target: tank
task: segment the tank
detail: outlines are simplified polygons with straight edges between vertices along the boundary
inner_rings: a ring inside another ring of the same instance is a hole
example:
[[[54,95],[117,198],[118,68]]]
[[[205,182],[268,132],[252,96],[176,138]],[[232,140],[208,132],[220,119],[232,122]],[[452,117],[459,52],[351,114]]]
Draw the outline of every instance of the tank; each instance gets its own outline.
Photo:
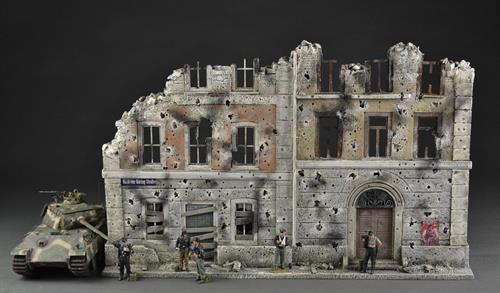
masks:
[[[104,259],[104,243],[108,240],[106,234],[106,217],[103,205],[97,204],[89,204],[84,201],[84,193],[75,190],[70,192],[64,191],[47,191],[41,193],[51,193],[55,195],[53,202],[44,206],[41,216],[42,222],[24,237],[22,242],[11,251],[13,272],[27,276],[48,268],[68,268],[74,276],[87,276],[94,275],[100,272]]]

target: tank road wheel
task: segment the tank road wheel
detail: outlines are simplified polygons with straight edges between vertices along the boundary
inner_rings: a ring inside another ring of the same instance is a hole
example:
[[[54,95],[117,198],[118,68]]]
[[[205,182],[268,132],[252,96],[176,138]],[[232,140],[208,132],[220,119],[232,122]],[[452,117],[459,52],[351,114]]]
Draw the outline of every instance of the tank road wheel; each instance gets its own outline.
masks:
[[[13,258],[12,267],[14,272],[21,275],[27,276],[31,276],[33,271],[29,268],[26,257],[25,255],[15,255]]]
[[[69,268],[71,272],[74,276],[81,277],[85,277],[90,275],[89,265],[88,264],[85,256],[74,256],[70,258]]]

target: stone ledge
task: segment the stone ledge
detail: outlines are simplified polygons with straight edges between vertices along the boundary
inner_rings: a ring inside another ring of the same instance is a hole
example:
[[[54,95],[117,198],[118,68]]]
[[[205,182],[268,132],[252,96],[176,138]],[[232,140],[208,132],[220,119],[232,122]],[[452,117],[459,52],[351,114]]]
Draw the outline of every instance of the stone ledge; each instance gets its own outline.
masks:
[[[375,270],[374,274],[361,273],[356,271],[340,270],[325,271],[319,270],[316,274],[312,274],[306,266],[301,269],[295,269],[281,273],[273,273],[271,268],[257,269],[244,269],[240,272],[223,272],[217,271],[207,266],[206,273],[214,279],[339,279],[350,280],[357,279],[386,280],[469,280],[474,279],[474,275],[471,269],[467,268],[445,273],[407,273],[395,271],[391,271]],[[186,272],[158,271],[142,271],[138,272],[139,278],[167,278],[190,279],[196,279],[196,271]],[[119,273],[116,267],[106,267],[102,274],[104,277],[118,277]]]
[[[315,169],[328,168],[351,168],[374,169],[443,169],[464,170],[468,170],[472,168],[472,161],[432,161],[422,160],[410,161],[388,160],[297,160],[297,168],[311,168]]]

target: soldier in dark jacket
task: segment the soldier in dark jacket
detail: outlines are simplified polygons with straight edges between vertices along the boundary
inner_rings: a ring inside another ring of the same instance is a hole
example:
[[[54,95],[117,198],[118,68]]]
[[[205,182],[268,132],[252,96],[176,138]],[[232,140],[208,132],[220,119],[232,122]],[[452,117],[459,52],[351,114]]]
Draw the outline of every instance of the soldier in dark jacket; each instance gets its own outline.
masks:
[[[192,259],[196,262],[198,276],[196,280],[200,283],[204,283],[208,281],[209,279],[207,275],[206,275],[204,262],[203,257],[204,259],[204,251],[199,239],[200,238],[195,238],[192,243],[191,250],[191,255]]]
[[[281,229],[280,230],[280,234],[277,235],[275,239],[276,250],[275,259],[275,264],[277,267],[279,263],[279,268],[283,270],[284,269],[285,255],[285,247],[288,246],[288,241],[287,230],[283,228]]]
[[[129,280],[131,271],[130,266],[130,255],[133,253],[132,246],[125,237],[120,240],[122,241],[117,241],[113,242],[113,245],[118,248],[118,261],[120,273],[119,281],[123,280],[124,268],[126,268],[126,276],[127,280]]]
[[[191,245],[190,241],[190,237],[187,234],[185,229],[183,229],[181,233],[180,237],[178,237],[176,243],[176,247],[179,251],[179,270],[184,271],[189,271],[188,268],[188,258]]]

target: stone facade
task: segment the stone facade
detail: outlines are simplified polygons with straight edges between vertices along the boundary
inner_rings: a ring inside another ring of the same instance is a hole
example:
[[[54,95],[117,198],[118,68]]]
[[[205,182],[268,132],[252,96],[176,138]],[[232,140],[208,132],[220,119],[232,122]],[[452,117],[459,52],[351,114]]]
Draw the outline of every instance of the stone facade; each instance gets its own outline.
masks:
[[[389,259],[406,266],[429,264],[468,267],[467,223],[472,97],[474,70],[467,62],[440,61],[439,93],[422,94],[425,71],[422,51],[414,44],[397,44],[387,51],[387,91],[374,91],[372,85],[376,83],[370,63],[339,65],[341,90],[325,92],[322,50],[320,45],[303,41],[290,55],[267,67],[260,67],[257,61],[250,70],[235,66],[206,66],[206,84],[193,86],[196,71],[188,66],[176,70],[168,78],[163,92],[142,97],[116,122],[117,132],[112,142],[103,145],[103,176],[105,183],[108,231],[111,240],[127,236],[145,256],[136,258],[135,263],[145,269],[153,269],[176,260],[175,241],[183,228],[198,222],[187,217],[200,215],[190,207],[198,204],[211,227],[194,226],[186,227],[201,238],[213,239],[206,247],[214,249],[214,261],[220,264],[238,260],[249,266],[262,267],[271,266],[273,261],[273,240],[279,229],[286,228],[292,241],[287,253],[288,260],[295,263],[330,263],[344,267],[359,257],[359,233],[366,230],[358,212],[362,208],[390,208],[391,216],[387,223]],[[360,199],[373,189],[386,196],[388,206],[360,206]],[[435,241],[430,245],[423,241],[424,224],[433,225]],[[203,124],[210,125],[210,134],[201,142],[197,141]],[[240,70],[247,70],[248,85],[241,88]],[[110,245],[106,251],[108,265],[112,265],[115,252]],[[373,126],[370,119],[386,123]],[[424,134],[433,139],[425,145]]]

